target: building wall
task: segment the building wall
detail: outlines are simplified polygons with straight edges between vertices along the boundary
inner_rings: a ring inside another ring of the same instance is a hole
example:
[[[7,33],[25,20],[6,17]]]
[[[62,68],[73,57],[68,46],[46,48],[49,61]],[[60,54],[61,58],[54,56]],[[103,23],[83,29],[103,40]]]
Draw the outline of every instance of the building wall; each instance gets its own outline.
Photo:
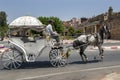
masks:
[[[95,24],[97,25],[87,26],[80,29],[83,29],[83,32],[87,34],[94,33],[98,33],[100,28],[100,25],[99,24]]]
[[[120,41],[120,24],[119,20],[112,20],[114,21],[110,22],[111,30],[111,38],[114,39],[119,39]]]

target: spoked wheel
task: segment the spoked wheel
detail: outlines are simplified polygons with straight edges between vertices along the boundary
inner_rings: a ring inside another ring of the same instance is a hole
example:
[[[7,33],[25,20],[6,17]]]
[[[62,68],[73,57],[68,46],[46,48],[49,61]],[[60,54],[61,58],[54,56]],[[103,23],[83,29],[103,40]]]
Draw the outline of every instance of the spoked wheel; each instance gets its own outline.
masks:
[[[49,54],[50,62],[52,66],[57,67],[62,67],[66,65],[67,61],[68,60],[64,57],[63,57],[61,52],[60,49],[52,49]]]
[[[8,69],[15,69],[19,68],[22,64],[23,60],[22,54],[18,51],[15,49],[10,49],[6,51],[1,55],[1,63],[3,67],[3,68]]]

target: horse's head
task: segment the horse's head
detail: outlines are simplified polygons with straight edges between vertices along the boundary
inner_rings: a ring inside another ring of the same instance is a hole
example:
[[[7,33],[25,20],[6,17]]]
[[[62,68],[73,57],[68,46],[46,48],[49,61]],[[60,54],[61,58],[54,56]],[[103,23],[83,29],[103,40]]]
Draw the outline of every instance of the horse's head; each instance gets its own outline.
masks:
[[[101,33],[100,31],[100,35],[103,35],[103,38],[109,39],[107,38],[110,37],[110,29],[108,25],[109,24],[103,24],[101,28],[100,29]]]

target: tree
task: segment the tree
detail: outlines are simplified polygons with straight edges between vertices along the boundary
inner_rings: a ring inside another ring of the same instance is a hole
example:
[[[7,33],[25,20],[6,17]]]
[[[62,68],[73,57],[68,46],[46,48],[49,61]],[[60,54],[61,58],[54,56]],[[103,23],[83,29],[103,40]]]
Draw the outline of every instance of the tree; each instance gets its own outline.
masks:
[[[3,11],[1,11],[0,14],[0,27],[3,26],[4,26],[7,24],[6,20],[7,22],[6,18],[7,16],[5,12]]]
[[[68,29],[68,35],[73,36],[75,32],[75,29],[74,28],[70,26]]]
[[[38,17],[38,18],[43,24],[48,25],[49,20],[53,20],[54,22],[53,26],[53,30],[57,31],[58,33],[63,34],[64,30],[64,28],[62,24],[62,22],[59,18],[55,17],[51,16],[53,17]]]
[[[45,25],[49,24],[48,23],[49,18],[48,17],[44,17],[42,16],[37,18]]]
[[[0,35],[3,41],[4,36],[7,34],[8,29],[6,17],[7,17],[6,13],[3,11],[1,11],[0,14]]]

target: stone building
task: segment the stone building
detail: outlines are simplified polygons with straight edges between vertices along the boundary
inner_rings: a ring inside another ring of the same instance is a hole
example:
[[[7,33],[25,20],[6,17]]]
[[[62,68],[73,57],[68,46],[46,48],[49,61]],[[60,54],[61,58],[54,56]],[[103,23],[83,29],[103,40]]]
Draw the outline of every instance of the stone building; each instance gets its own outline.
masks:
[[[110,20],[109,22],[111,33],[111,38],[114,39],[119,39],[120,41],[120,12],[116,12],[118,13],[113,13],[112,18],[111,22]]]
[[[80,23],[78,26],[77,20],[78,19],[74,18],[70,21],[66,23],[68,23],[67,26],[69,24],[73,26],[75,29],[76,27],[75,26],[77,25],[77,29],[81,29],[80,30],[84,32],[82,33],[91,33],[98,32],[103,23],[105,23],[109,28],[111,36],[111,39],[119,39],[120,41],[120,12],[113,12],[113,10],[111,6],[110,6],[107,12],[103,13],[88,19],[88,18],[85,19],[84,17],[83,19],[81,18],[82,19],[78,21],[80,21]]]
[[[85,24],[82,26],[81,25],[81,29],[83,29],[83,33],[88,34],[92,33],[96,33],[99,32],[100,27],[101,25],[100,26],[100,21],[96,21],[92,22],[91,23],[89,22]]]

